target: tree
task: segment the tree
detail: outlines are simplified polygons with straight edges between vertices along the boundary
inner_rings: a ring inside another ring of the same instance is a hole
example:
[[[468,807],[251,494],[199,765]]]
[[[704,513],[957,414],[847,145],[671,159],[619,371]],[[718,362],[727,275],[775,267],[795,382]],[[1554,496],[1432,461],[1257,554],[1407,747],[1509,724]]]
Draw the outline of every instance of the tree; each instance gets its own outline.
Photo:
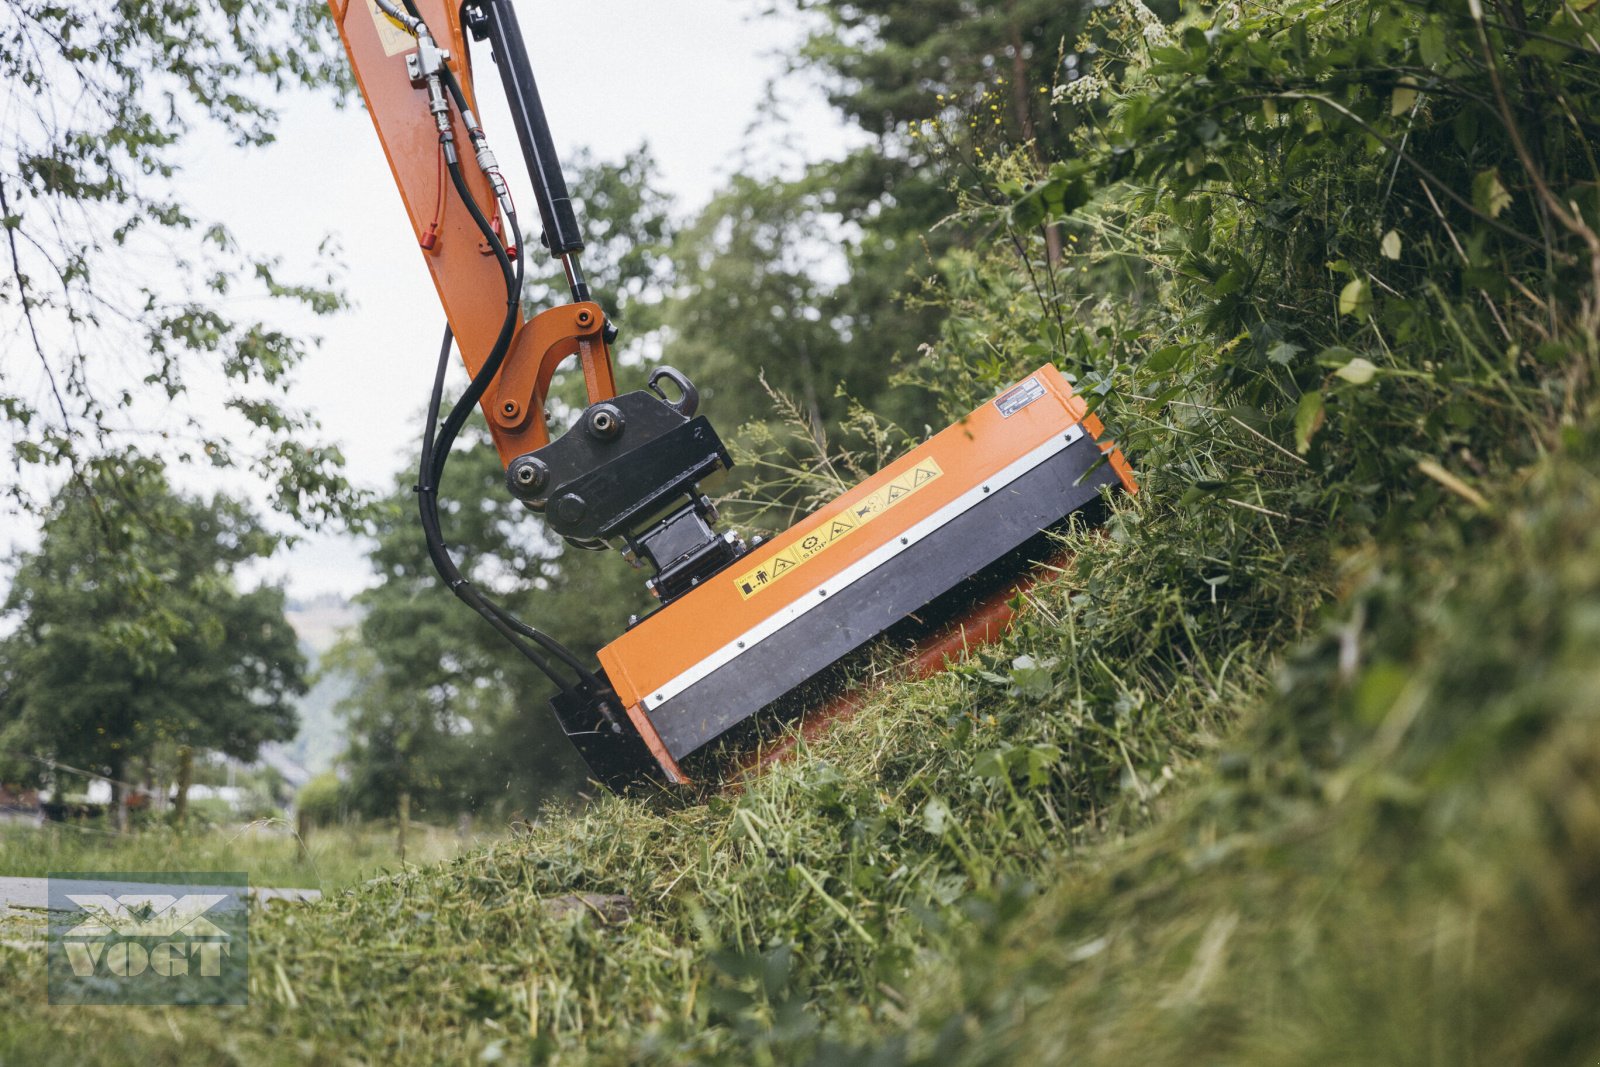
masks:
[[[9,342],[0,414],[18,476],[6,483],[11,505],[38,510],[38,486],[60,476],[27,477],[28,467],[67,472],[87,494],[99,468],[115,468],[131,443],[171,460],[246,466],[273,479],[277,508],[312,523],[336,513],[348,494],[337,450],[317,441],[313,419],[283,402],[283,391],[305,345],[263,318],[240,316],[241,297],[271,296],[326,313],[342,305],[328,276],[311,285],[283,280],[279,264],[239,247],[223,224],[193,216],[180,195],[178,149],[202,126],[219,130],[242,146],[270,142],[275,116],[265,94],[339,81],[343,68],[321,0],[192,4],[169,0],[132,4],[16,0],[0,9],[0,308]]]
[[[660,325],[660,309],[672,277],[673,204],[669,195],[659,190],[656,160],[647,146],[641,145],[614,162],[596,158],[590,151],[580,150],[572,159],[572,193],[585,240],[582,262],[596,301],[616,318],[622,330],[621,345],[624,353],[650,336]],[[543,254],[536,239],[527,244],[530,277],[523,294],[526,305],[535,312],[570,299],[562,269]]]
[[[290,698],[304,692],[304,662],[284,613],[283,590],[268,585],[241,592],[233,576],[237,568],[270,555],[277,543],[245,506],[221,496],[205,500],[175,494],[159,461],[126,453],[115,462],[98,466],[87,486],[75,480],[60,491],[46,513],[40,549],[22,557],[3,611],[16,627],[0,644],[0,749],[48,763],[58,762],[103,773],[112,781],[120,806],[136,764],[184,748],[212,751],[245,761],[254,758],[263,742],[291,739],[297,725]]]
[[[905,139],[911,122],[947,118],[959,131],[998,128],[1014,144],[1036,142],[1042,155],[1054,158],[1061,146],[1058,137],[1072,117],[1058,114],[1051,90],[1070,77],[1077,41],[1096,3],[1090,0],[834,0],[795,0],[796,10],[814,16],[817,25],[800,52],[800,60],[830,79],[829,97],[834,106],[864,130],[881,138]]]
[[[505,810],[529,810],[546,800],[570,794],[585,774],[547,706],[554,687],[439,582],[417,527],[413,475],[404,474],[393,493],[369,509],[369,532],[377,539],[371,558],[381,583],[357,596],[363,614],[360,626],[329,653],[328,662],[352,675],[355,691],[340,705],[349,727],[348,787],[353,810],[375,817],[409,807],[441,815],[491,804]],[[444,534],[465,574],[520,617],[548,631],[586,657],[622,630],[629,612],[646,610],[641,577],[613,553],[584,552],[562,544],[506,493],[499,458],[475,423],[451,464],[440,498]]]

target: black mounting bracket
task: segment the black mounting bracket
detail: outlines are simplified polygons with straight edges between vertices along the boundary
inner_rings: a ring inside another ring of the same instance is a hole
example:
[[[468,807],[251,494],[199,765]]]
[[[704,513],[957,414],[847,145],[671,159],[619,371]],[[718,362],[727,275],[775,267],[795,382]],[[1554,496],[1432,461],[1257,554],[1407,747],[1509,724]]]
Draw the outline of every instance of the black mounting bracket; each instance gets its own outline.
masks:
[[[744,554],[746,548],[736,535],[715,532],[716,509],[698,483],[733,466],[731,458],[707,418],[694,416],[699,394],[685,376],[666,366],[652,373],[649,387],[589,406],[566,434],[537,450],[516,457],[507,467],[507,488],[530,509],[543,514],[551,529],[579,547],[599,550],[621,540],[632,563],[655,568],[646,586],[665,604]],[[678,399],[669,400],[661,382],[675,385]]]

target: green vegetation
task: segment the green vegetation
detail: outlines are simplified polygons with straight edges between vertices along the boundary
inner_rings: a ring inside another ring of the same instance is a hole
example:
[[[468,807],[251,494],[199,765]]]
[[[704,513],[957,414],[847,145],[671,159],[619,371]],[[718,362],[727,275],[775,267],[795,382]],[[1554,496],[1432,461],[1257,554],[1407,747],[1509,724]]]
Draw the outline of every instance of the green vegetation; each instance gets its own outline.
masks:
[[[920,166],[949,166],[960,233],[915,293],[933,310],[927,350],[898,376],[953,415],[1047,358],[1070,370],[1126,444],[1142,475],[1140,497],[1118,502],[1105,534],[1076,532],[1060,577],[1032,592],[1022,623],[1005,641],[937,678],[888,685],[856,716],[768,775],[732,787],[599,800],[456,859],[252,921],[251,1005],[214,1012],[129,1008],[108,1036],[105,1014],[17,1013],[0,1025],[0,1059],[282,1062],[1173,1063],[1592,1063],[1599,1056],[1600,654],[1600,180],[1591,115],[1600,114],[1600,11],[1563,3],[1295,3],[1270,10],[1190,7],[1173,23],[1128,0],[1088,18],[1069,82],[1036,86],[1078,119],[1033,147],[983,118],[988,90],[934,103],[902,137],[930,142]],[[43,1000],[39,954],[2,949],[0,986],[14,1002]],[[833,4],[845,56],[890,19]],[[900,439],[869,404],[848,449]],[[629,909],[554,905],[576,893],[626,895]]]
[[[107,775],[117,797],[120,822],[130,785],[177,792],[177,817],[182,821],[197,751],[253,761],[264,743],[292,738],[296,726],[291,697],[305,692],[305,663],[284,613],[284,591],[274,586],[237,589],[234,571],[271,554],[278,541],[245,506],[218,494],[206,501],[173,492],[162,464],[131,454],[96,468],[87,480],[68,482],[46,512],[39,551],[23,555],[2,609],[17,628],[0,640],[0,779],[69,789],[57,763],[76,776],[86,769]],[[121,566],[135,556],[141,567]]]
[[[0,33],[0,302],[11,348],[0,389],[0,425],[16,475],[0,487],[6,507],[39,511],[47,501],[37,490],[71,477],[87,492],[93,472],[117,467],[132,446],[171,462],[252,472],[271,484],[274,508],[312,526],[343,513],[353,500],[338,451],[324,442],[314,419],[285,395],[309,342],[284,331],[279,313],[290,305],[321,315],[344,307],[329,262],[315,281],[287,278],[277,261],[239,246],[224,220],[202,218],[176,178],[192,133],[209,129],[240,145],[265,145],[275,136],[274,96],[287,89],[349,81],[323,4],[299,0],[201,6],[168,0],[137,4],[23,2],[8,5]],[[131,555],[122,565],[137,572],[145,563]]]

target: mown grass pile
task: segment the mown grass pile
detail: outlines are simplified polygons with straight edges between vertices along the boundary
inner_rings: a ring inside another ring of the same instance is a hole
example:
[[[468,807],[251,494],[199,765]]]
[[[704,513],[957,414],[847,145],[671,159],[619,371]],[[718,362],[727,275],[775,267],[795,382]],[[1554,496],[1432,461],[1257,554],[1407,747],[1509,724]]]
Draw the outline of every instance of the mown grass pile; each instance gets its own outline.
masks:
[[[1104,112],[1083,134],[1081,159],[1040,174],[1005,159],[971,209],[1006,238],[945,263],[948,328],[914,372],[959,410],[1045,356],[1073,370],[1135,455],[1144,492],[1116,508],[1107,533],[1072,537],[1073,560],[1003,643],[943,676],[887,686],[851,721],[741,791],[604,800],[469,856],[254,922],[248,1009],[128,1009],[111,1039],[101,1017],[34,1006],[3,1023],[0,1058],[39,1063],[99,1057],[181,1061],[926,1062],[1592,1062],[1600,1052],[1600,866],[1600,447],[1596,175],[1587,116],[1600,113],[1600,15],[1564,4],[1408,6],[1351,0],[1248,15],[1194,8],[1175,29],[1151,24],[1131,2],[1108,9],[1093,86]],[[35,954],[0,954],[0,988],[39,1006],[43,966]],[[579,892],[627,896],[629,915],[547,903]],[[1075,252],[1057,264],[1037,228],[1060,225]]]

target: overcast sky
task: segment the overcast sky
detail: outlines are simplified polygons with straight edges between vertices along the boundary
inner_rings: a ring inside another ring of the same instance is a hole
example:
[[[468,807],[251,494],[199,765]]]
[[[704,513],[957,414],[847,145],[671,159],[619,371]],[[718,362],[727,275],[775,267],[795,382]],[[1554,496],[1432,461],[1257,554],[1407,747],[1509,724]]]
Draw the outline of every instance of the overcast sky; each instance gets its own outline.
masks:
[[[426,398],[444,319],[369,118],[359,106],[339,110],[323,95],[304,94],[284,100],[277,144],[245,152],[208,135],[189,145],[182,187],[198,214],[223,219],[243,245],[281,256],[286,278],[310,276],[322,239],[334,236],[352,309],[328,319],[283,312],[286,326],[324,339],[298,374],[291,400],[311,408],[347,456],[349,476],[364,487],[387,488],[398,468],[414,460],[417,417]],[[837,153],[851,140],[810,77],[785,77],[779,97],[786,123],[762,119],[761,103],[804,28],[793,20],[759,15],[763,0],[697,0],[693,4],[642,0],[593,0],[580,4],[521,1],[518,12],[559,152],[568,160],[580,143],[611,159],[647,140],[659,162],[662,183],[685,213],[703,204],[728,176],[744,168],[766,173]],[[318,535],[267,565],[266,577],[284,580],[293,596],[354,592],[371,582],[358,540]],[[516,142],[485,47],[478,46],[476,71],[483,121],[505,169],[519,172],[513,190],[520,204],[531,202]],[[264,490],[239,483],[234,488],[265,502]]]

